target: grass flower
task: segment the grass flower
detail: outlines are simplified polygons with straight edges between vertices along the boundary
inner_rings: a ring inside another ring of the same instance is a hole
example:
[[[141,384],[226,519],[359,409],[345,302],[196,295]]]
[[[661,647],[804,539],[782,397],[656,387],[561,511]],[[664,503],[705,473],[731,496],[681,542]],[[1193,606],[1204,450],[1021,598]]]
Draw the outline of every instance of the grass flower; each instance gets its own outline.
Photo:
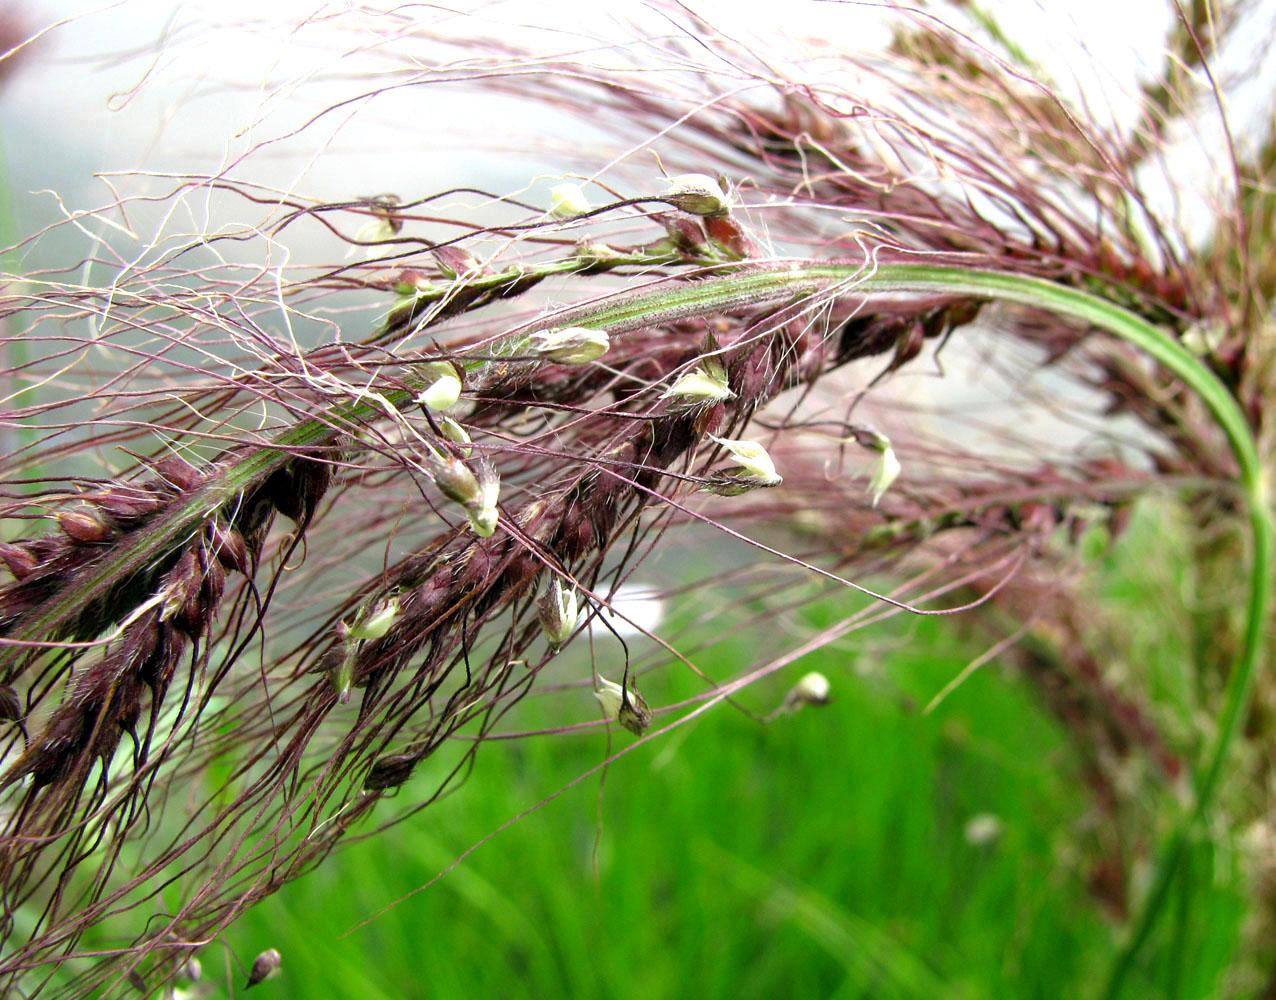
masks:
[[[729,216],[734,203],[734,197],[728,181],[723,177],[713,178],[703,174],[690,173],[668,178],[669,191],[666,197],[668,201],[681,211],[700,216]]]
[[[552,201],[550,211],[555,218],[566,220],[587,214],[591,209],[588,198],[581,187],[573,183],[564,183],[553,187],[550,192]]]
[[[582,365],[596,360],[606,354],[610,347],[610,339],[605,331],[578,327],[556,330],[546,330],[532,335],[529,344],[532,351],[549,361],[567,365]]]
[[[706,359],[701,365],[690,371],[680,374],[663,394],[662,398],[673,400],[678,406],[693,407],[704,406],[724,402],[734,397],[734,393],[728,388],[726,371],[720,363],[712,359]]]
[[[556,576],[538,602],[539,620],[544,634],[552,649],[561,648],[574,633],[578,625],[579,617],[577,598],[574,590],[570,587],[565,587]]]
[[[651,725],[652,713],[646,701],[632,686],[624,687],[599,676],[596,681],[594,693],[603,711],[604,716],[608,721],[617,722],[634,735],[641,737]]]
[[[417,395],[417,401],[431,410],[440,412],[448,410],[458,402],[463,388],[462,373],[457,366],[449,362],[432,362],[422,366],[422,375],[427,385]]]
[[[781,485],[782,481],[769,454],[763,446],[753,441],[719,438],[711,434],[710,438],[728,451],[739,464],[733,467],[713,473],[702,489],[715,494],[725,496],[739,495],[756,488],[771,488]]]
[[[387,633],[401,614],[401,609],[397,598],[391,598],[358,620],[356,624],[348,628],[348,637],[355,639],[380,639]]]

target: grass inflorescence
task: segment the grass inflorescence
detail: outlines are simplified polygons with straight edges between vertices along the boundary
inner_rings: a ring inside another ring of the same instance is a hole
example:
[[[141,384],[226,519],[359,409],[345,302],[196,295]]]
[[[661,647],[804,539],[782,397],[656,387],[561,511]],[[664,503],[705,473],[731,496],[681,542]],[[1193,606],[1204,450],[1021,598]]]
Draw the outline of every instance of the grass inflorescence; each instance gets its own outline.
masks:
[[[771,710],[746,705],[750,686],[886,617],[967,618],[990,646],[928,698],[928,713],[994,655],[1018,664],[1085,761],[1097,808],[1123,817],[1131,754],[1155,765],[1137,794],[1189,801],[1179,811],[1133,810],[1095,895],[1130,931],[1109,956],[1108,995],[1119,995],[1212,821],[1243,809],[1225,787],[1264,661],[1272,579],[1264,301],[1245,226],[1224,227],[1208,252],[1194,249],[1142,187],[1138,168],[1156,146],[1087,121],[1063,98],[948,26],[900,14],[889,59],[837,54],[846,75],[784,70],[727,36],[708,39],[718,68],[687,76],[706,25],[671,8],[672,33],[648,39],[671,63],[653,75],[632,43],[601,63],[580,52],[534,57],[498,41],[444,42],[402,10],[368,22],[350,12],[350,67],[365,96],[467,82],[571,118],[586,110],[623,148],[574,150],[567,168],[589,171],[541,196],[461,189],[325,199],[252,181],[252,170],[160,175],[85,216],[108,247],[81,263],[6,275],[6,401],[0,635],[2,984],[27,995],[166,990],[247,908],[323,862],[338,845],[415,815],[478,773],[485,743],[620,724],[644,745],[726,703],[761,724],[828,701],[827,682],[797,689]],[[1202,616],[1217,641],[1196,663],[1207,713],[1169,725],[1152,692],[1099,659],[1082,549],[1097,531],[1118,535],[1138,497],[1174,490],[1185,499],[1194,538],[1225,538],[1234,557],[1202,568],[1247,588],[1230,609]],[[615,604],[649,559],[714,533],[738,566],[707,555],[701,574],[657,587],[699,621],[629,632]],[[948,344],[969,377],[1005,383],[1002,411],[977,394],[937,404],[894,391],[919,374],[943,374]],[[727,665],[710,654],[716,615],[760,636],[753,654]],[[171,221],[200,202],[254,220],[185,234]],[[521,706],[531,692],[593,692],[594,715]],[[785,906],[835,937],[852,933],[808,894],[785,890]],[[904,992],[930,980],[927,964],[901,949],[894,971]],[[704,842],[704,856],[747,888],[766,880]],[[252,986],[281,970],[270,947],[245,965]],[[167,213],[149,241],[128,227],[155,201]],[[242,165],[316,126],[250,144]],[[292,263],[298,231],[321,240],[305,267]],[[812,600],[835,610],[827,622],[794,621]],[[652,698],[663,668],[691,687]],[[587,647],[581,677],[556,673]]]

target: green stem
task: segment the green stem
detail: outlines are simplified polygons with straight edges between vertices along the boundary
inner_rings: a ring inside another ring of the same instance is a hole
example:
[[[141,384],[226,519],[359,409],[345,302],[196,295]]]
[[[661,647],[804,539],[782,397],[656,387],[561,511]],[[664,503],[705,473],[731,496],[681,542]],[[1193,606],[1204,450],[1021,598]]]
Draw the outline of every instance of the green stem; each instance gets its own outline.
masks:
[[[565,325],[595,326],[615,334],[659,323],[753,305],[775,304],[811,295],[919,293],[979,296],[1036,307],[1092,324],[1138,347],[1179,378],[1203,400],[1224,433],[1237,463],[1248,506],[1253,539],[1243,649],[1229,677],[1218,732],[1197,776],[1195,803],[1163,847],[1154,878],[1129,938],[1116,959],[1104,996],[1112,1000],[1120,994],[1125,978],[1163,910],[1192,827],[1204,819],[1212,804],[1229,752],[1247,712],[1261,658],[1273,584],[1273,531],[1266,480],[1256,443],[1245,414],[1227,388],[1200,360],[1158,328],[1119,306],[1088,293],[1026,276],[933,265],[892,264],[868,272],[859,264],[797,262],[760,267],[667,290],[632,293],[592,305],[571,307],[537,320],[538,326]]]
[[[1200,396],[1222,429],[1236,459],[1249,507],[1253,544],[1242,654],[1228,678],[1224,707],[1217,734],[1197,778],[1195,803],[1164,847],[1154,879],[1129,938],[1115,962],[1105,996],[1115,998],[1165,904],[1192,827],[1206,816],[1215,796],[1225,762],[1247,710],[1260,659],[1273,581],[1273,528],[1258,449],[1243,411],[1224,385],[1200,360],[1150,323],[1120,307],[1088,293],[1030,277],[944,266],[893,263],[868,271],[859,263],[797,261],[725,266],[719,275],[675,284],[662,283],[549,313],[510,335],[515,338],[534,328],[584,326],[604,329],[614,336],[663,323],[752,306],[780,305],[810,298],[813,306],[843,295],[867,296],[896,293],[963,295],[994,299],[1044,309],[1097,326],[1143,350]],[[10,640],[38,641],[58,633],[80,608],[189,537],[210,513],[284,464],[295,450],[316,447],[336,437],[334,429],[374,419],[386,403],[396,407],[407,404],[414,388],[384,391],[381,404],[360,400],[344,402],[282,433],[270,447],[227,462],[215,479],[178,501],[156,524],[125,540],[97,563],[91,576],[71,594],[56,595],[25,620]]]

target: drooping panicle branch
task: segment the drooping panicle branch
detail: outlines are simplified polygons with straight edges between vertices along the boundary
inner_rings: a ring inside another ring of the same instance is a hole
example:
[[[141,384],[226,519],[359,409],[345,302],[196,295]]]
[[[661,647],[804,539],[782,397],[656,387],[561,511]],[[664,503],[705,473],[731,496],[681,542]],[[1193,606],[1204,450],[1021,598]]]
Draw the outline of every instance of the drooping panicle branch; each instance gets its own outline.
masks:
[[[504,195],[472,188],[321,200],[231,177],[172,176],[161,200],[173,210],[196,198],[262,212],[256,221],[102,256],[128,262],[100,289],[53,270],[25,275],[24,291],[0,302],[17,423],[6,420],[0,624],[1,988],[26,989],[48,972],[62,996],[160,989],[247,907],[315,866],[345,839],[412,814],[465,780],[484,741],[518,734],[517,707],[555,657],[590,654],[588,707],[638,735],[700,707],[651,704],[637,689],[670,661],[700,673],[704,701],[739,699],[744,686],[879,616],[985,608],[997,651],[1022,643],[1022,661],[1080,741],[1148,753],[1171,779],[1185,765],[1144,702],[1100,675],[1064,572],[1082,523],[1118,524],[1131,499],[1157,483],[1190,487],[1218,517],[1217,486],[1239,480],[1253,508],[1254,556],[1245,636],[1226,682],[1226,712],[1197,784],[1196,818],[1209,808],[1259,660],[1270,543],[1262,464],[1251,433],[1265,419],[1256,354],[1225,297],[1148,202],[1118,143],[1041,89],[943,31],[900,35],[896,65],[844,56],[845,68],[874,85],[800,78],[721,37],[722,70],[688,75],[568,57],[527,61],[472,45],[458,65],[423,56],[407,28],[387,57],[397,89],[481,77],[483,87],[596,120],[631,146],[616,156],[571,149],[587,173],[550,191]],[[726,680],[705,675],[694,657],[702,637],[610,646],[618,592],[649,553],[708,528],[754,555],[747,623],[760,627],[799,604],[813,585],[880,599]],[[944,345],[982,337],[996,346],[964,361],[1050,370],[1066,410],[1083,388],[1085,418],[1132,414],[1140,432],[1099,458],[1043,435],[1024,446],[1014,419],[992,429],[1017,460],[965,450],[983,400],[942,413],[927,440],[913,400],[878,401],[899,374],[940,373]],[[229,263],[241,243],[271,256],[309,230],[323,240],[315,268]],[[103,209],[105,240],[147,202],[139,194]],[[701,40],[651,38],[676,66],[692,65]],[[866,486],[842,475],[847,451],[871,463]],[[281,967],[270,948],[248,975],[254,984]],[[658,177],[641,154],[650,144],[676,172]],[[421,791],[424,761],[447,761],[431,790]],[[861,582],[869,573],[902,580],[880,595]],[[566,707],[564,729],[597,725]],[[1092,753],[1096,784],[1118,789]],[[35,359],[20,348],[42,337],[49,350]],[[1042,579],[1060,591],[1043,611]]]

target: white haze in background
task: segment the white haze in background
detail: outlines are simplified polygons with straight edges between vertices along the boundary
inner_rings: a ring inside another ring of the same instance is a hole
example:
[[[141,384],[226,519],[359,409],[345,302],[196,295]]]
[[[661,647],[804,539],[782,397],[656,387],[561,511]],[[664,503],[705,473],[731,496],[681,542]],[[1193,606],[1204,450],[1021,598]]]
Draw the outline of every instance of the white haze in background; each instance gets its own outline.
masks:
[[[230,170],[251,145],[324,108],[326,95],[347,94],[347,84],[324,80],[341,50],[343,26],[357,4],[308,0],[122,0],[110,4],[77,0],[26,0],[25,9],[34,25],[72,19],[46,34],[23,72],[0,94],[0,118],[11,186],[19,195],[18,230],[58,217],[56,198],[27,192],[57,191],[69,211],[99,204],[107,194],[91,172],[144,166],[154,170]],[[564,126],[547,112],[524,107],[513,121],[506,103],[453,89],[429,88],[376,98],[374,108],[333,115],[275,159],[254,155],[252,179],[331,200],[382,190],[421,191],[468,182],[512,192],[534,180],[506,155],[494,155],[501,139]],[[1126,132],[1138,125],[1138,88],[1164,70],[1164,39],[1173,26],[1172,6],[1165,0],[1071,0],[1067,3],[987,0],[981,6],[1029,57],[1030,70],[1082,109],[1084,117]],[[873,52],[889,41],[888,5],[824,2],[757,4],[707,0],[689,5],[728,35],[763,53],[781,69],[803,61],[825,63],[845,44]],[[1189,120],[1171,126],[1167,154],[1139,169],[1156,211],[1179,222],[1195,244],[1206,240],[1231,188],[1222,120],[1203,85]],[[667,29],[662,15],[637,3],[519,2],[463,4],[464,15],[433,5],[364,4],[365,11],[400,8],[426,20],[442,35],[463,16],[500,26],[527,25],[522,37],[549,51],[587,51],[603,41],[624,43],[632,38],[631,18],[656,31]],[[1241,21],[1215,67],[1243,153],[1270,128],[1276,92],[1276,3],[1244,5]],[[960,8],[933,4],[930,10],[981,36]],[[297,20],[311,19],[305,32],[293,31]],[[459,135],[471,138],[476,149],[455,142]],[[365,57],[349,54],[352,68]]]
[[[598,616],[606,619],[607,625],[591,621],[589,629],[593,638],[597,640],[612,639],[616,637],[629,638],[654,631],[664,617],[666,603],[656,590],[639,583],[626,583],[619,587],[610,602],[610,607],[599,607]]]
[[[355,4],[301,0],[221,0],[175,4],[168,0],[129,0],[104,4],[32,0],[25,7],[34,25],[75,18],[45,35],[22,70],[0,94],[0,143],[20,234],[115,199],[96,172],[127,170],[206,174],[220,172],[309,197],[336,201],[389,190],[410,197],[463,184],[511,194],[535,187],[542,202],[555,173],[574,166],[555,151],[586,148],[594,127],[516,99],[436,86],[393,91],[329,114],[303,132],[245,155],[258,144],[287,134],[357,87],[341,75],[418,50],[391,43],[382,52],[348,51],[371,37],[346,29]],[[1166,0],[1072,0],[1066,3],[985,0],[983,7],[1027,56],[1026,78],[1043,80],[1081,110],[1081,117],[1124,134],[1139,126],[1140,87],[1164,72],[1164,42],[1174,23]],[[689,4],[722,32],[768,58],[781,74],[801,76],[800,66],[836,72],[841,46],[880,52],[890,41],[887,5],[789,1],[778,5],[713,1]],[[1165,152],[1138,171],[1155,211],[1175,220],[1194,243],[1207,241],[1232,190],[1221,118],[1203,82],[1189,120],[1170,127]],[[442,37],[464,17],[479,17],[538,52],[594,52],[606,64],[602,42],[632,42],[634,19],[654,33],[674,30],[659,12],[635,3],[465,3],[466,16],[433,5],[385,4],[421,15]],[[1243,153],[1271,126],[1276,70],[1270,39],[1276,35],[1276,4],[1251,5],[1216,67]],[[189,240],[241,221],[223,214],[236,209],[197,192],[182,198],[172,218],[158,206],[130,209],[139,259],[172,240]],[[665,608],[639,585],[620,593],[611,623],[624,634],[657,626]],[[16,267],[47,267],[86,255],[70,233],[25,252]],[[284,260],[344,255],[337,238],[319,232],[304,238],[329,242],[271,247],[272,266]],[[112,183],[165,195],[174,187],[170,177],[130,177]],[[983,37],[961,8],[935,5],[931,10]],[[992,412],[987,387],[969,382],[979,404]],[[233,244],[224,253],[261,254],[260,245]],[[112,232],[111,245],[128,248],[121,234]],[[934,379],[915,396],[937,392]]]

